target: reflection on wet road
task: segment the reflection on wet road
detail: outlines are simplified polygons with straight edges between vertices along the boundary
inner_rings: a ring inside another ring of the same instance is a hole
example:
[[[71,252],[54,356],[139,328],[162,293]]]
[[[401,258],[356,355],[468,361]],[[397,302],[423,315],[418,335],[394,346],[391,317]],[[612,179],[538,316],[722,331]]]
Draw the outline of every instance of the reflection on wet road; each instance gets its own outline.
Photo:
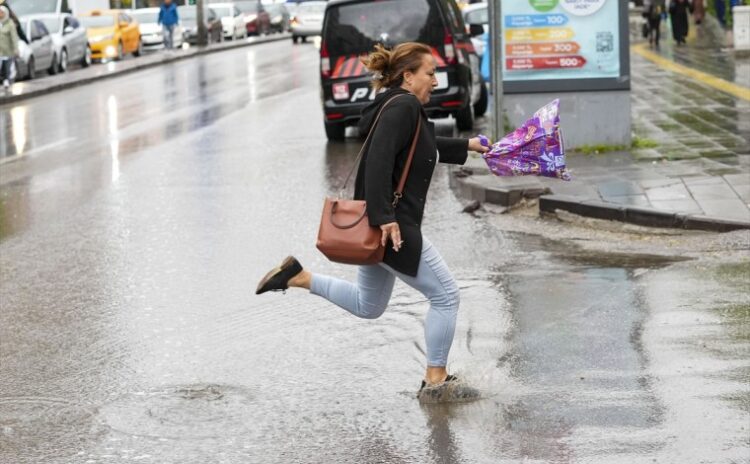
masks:
[[[259,277],[290,252],[313,270],[353,278],[354,268],[330,264],[313,248],[323,196],[336,190],[357,152],[359,143],[327,144],[318,100],[317,53],[313,46],[275,43],[190,60],[30,101],[2,112],[2,155],[16,160],[0,164],[0,463],[145,462],[161,463],[250,462],[445,462],[687,462],[740,460],[747,449],[747,419],[748,340],[741,334],[749,302],[740,284],[746,269],[697,269],[689,262],[643,256],[587,255],[570,244],[497,231],[483,219],[460,213],[461,205],[447,188],[447,171],[438,169],[429,200],[425,231],[450,265],[461,287],[462,305],[449,368],[485,391],[485,399],[465,405],[420,406],[414,397],[423,370],[423,320],[428,303],[399,283],[387,313],[376,321],[359,320],[321,300],[299,292],[258,297],[251,294]],[[710,350],[687,344],[680,333],[695,318],[715,318],[714,330],[700,337]],[[689,376],[690,392],[680,389],[684,359],[697,359],[713,368],[711,381]],[[693,446],[699,419],[712,426]],[[721,293],[724,303],[698,297]],[[700,278],[714,271],[716,280]]]

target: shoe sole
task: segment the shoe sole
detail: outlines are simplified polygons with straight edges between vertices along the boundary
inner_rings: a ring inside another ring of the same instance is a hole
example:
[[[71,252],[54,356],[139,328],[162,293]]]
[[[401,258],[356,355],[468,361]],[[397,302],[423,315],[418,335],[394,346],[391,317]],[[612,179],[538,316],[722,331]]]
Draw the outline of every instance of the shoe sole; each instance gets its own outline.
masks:
[[[279,266],[273,269],[266,274],[261,280],[258,285],[256,289],[256,296],[260,291],[268,282],[268,281],[279,273],[286,267],[292,264],[294,259],[292,256],[288,256]]]

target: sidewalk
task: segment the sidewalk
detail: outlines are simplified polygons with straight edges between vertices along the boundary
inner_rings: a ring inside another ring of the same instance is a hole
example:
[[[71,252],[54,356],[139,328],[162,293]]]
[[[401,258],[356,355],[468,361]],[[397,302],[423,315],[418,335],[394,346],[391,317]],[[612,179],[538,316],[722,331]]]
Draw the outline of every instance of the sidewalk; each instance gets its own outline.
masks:
[[[6,94],[0,88],[0,105],[19,101],[104,79],[120,76],[127,73],[145,69],[193,57],[241,47],[282,40],[291,40],[291,34],[284,33],[261,37],[251,37],[243,40],[229,41],[204,47],[191,47],[187,50],[179,49],[170,52],[163,50],[152,52],[146,52],[143,56],[136,58],[129,58],[118,62],[114,61],[102,64],[93,64],[89,67],[84,69],[78,68],[72,69],[66,73],[38,78],[14,83]]]
[[[636,44],[631,51],[632,105],[634,149],[597,154],[567,153],[567,161],[573,178],[572,182],[536,177],[502,178],[490,175],[482,158],[472,158],[464,169],[454,171],[451,182],[465,197],[510,207],[524,198],[539,198],[540,211],[551,212],[560,209],[586,216],[630,222],[642,225],[723,231],[750,228],[750,97],[750,58],[734,58],[732,50],[723,49],[716,22],[712,19],[698,29],[693,24],[687,46],[673,47],[669,29],[663,26],[663,38],[660,50],[648,50],[648,44]],[[668,69],[660,62],[665,59],[676,65]],[[685,72],[678,65],[697,72]],[[647,53],[637,53],[639,47]],[[659,55],[655,59],[649,52]]]

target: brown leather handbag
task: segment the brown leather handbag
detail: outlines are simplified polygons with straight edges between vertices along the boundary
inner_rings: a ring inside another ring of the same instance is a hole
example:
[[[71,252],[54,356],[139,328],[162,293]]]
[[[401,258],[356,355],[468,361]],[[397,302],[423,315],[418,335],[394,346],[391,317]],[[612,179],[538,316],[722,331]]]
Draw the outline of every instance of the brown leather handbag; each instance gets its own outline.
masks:
[[[325,201],[317,241],[317,248],[331,261],[347,264],[364,265],[375,264],[382,262],[386,248],[381,245],[381,231],[379,227],[371,227],[368,220],[366,202],[361,200],[350,200],[342,199],[340,194],[339,198],[326,198]],[[421,127],[421,113],[405,165],[392,203],[395,208],[402,194],[412,161]],[[384,108],[401,95],[396,95],[387,101],[380,109],[369,133],[347,178],[341,191],[345,190],[353,172],[357,168]]]

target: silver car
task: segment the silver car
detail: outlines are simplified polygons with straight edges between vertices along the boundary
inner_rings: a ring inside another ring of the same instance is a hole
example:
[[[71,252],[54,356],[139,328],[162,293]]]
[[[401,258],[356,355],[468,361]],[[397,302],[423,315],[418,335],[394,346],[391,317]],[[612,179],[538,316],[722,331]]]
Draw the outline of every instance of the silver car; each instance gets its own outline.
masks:
[[[321,35],[323,20],[327,2],[323,1],[306,1],[298,5],[290,25],[293,43],[297,43],[300,38],[304,43],[309,36],[317,36]]]
[[[50,74],[56,74],[58,70],[58,59],[54,49],[54,45],[52,37],[44,24],[39,20],[28,17],[21,17],[19,20],[26,36],[29,40],[29,44],[19,42],[19,51],[21,55],[17,61],[19,78],[34,78],[38,72],[46,71]]]
[[[74,63],[86,67],[91,64],[91,51],[89,47],[86,31],[86,28],[82,26],[76,18],[69,14],[64,13],[62,14],[44,14],[29,16],[29,18],[35,19],[41,21],[50,33],[52,37],[54,48],[54,52],[57,58],[58,71],[62,72],[67,71],[69,64]]]

